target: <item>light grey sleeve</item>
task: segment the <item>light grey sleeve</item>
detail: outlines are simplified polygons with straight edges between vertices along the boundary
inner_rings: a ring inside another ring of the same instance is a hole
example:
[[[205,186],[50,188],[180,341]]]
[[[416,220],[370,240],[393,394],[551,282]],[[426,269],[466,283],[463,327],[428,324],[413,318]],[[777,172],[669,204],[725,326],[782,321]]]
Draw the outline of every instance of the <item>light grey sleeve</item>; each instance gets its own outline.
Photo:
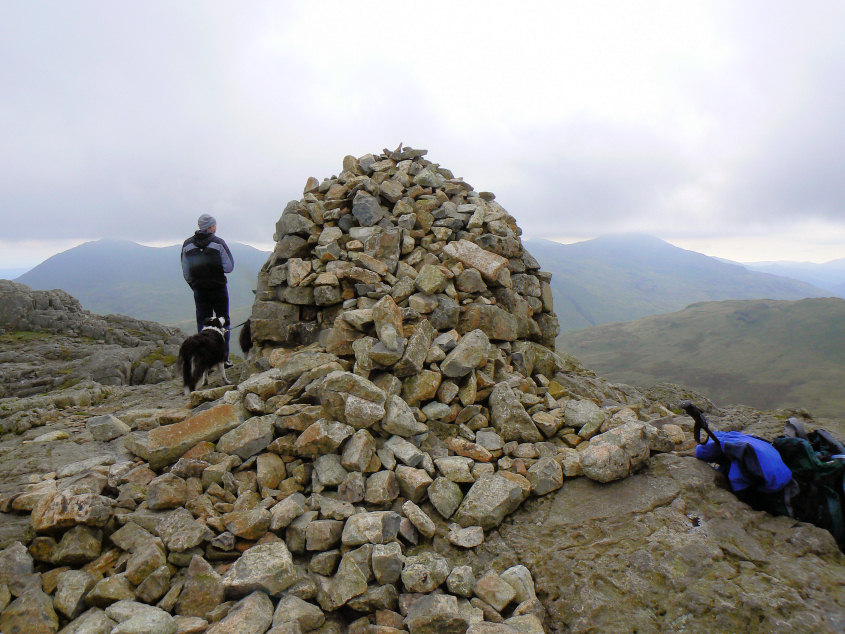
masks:
[[[184,245],[180,255],[181,264],[184,280],[190,285],[192,280],[191,279],[189,267],[185,253],[186,248]]]
[[[231,252],[228,247],[226,243],[221,238],[219,245],[222,247],[221,252],[221,258],[222,262],[223,270],[225,274],[231,273],[234,267],[234,261]]]

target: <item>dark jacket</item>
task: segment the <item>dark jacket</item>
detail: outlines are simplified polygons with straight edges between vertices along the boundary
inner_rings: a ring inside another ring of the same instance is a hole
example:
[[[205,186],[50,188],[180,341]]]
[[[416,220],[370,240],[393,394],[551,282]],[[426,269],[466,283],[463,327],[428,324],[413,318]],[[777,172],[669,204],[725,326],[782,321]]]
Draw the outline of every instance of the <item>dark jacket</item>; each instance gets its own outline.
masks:
[[[181,261],[184,280],[193,288],[214,288],[225,287],[227,282],[225,274],[230,273],[234,267],[232,255],[224,240],[209,232],[202,230],[198,230],[182,244]]]

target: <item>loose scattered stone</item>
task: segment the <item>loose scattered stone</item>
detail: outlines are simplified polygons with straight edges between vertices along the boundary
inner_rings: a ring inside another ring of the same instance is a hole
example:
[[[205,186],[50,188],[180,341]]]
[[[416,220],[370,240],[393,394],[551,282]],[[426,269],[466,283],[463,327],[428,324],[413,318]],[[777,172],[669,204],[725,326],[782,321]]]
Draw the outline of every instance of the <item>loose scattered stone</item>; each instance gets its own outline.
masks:
[[[472,526],[463,528],[457,525],[452,525],[449,531],[448,538],[449,542],[456,546],[463,548],[473,548],[479,546],[484,540],[484,532],[481,526]]]

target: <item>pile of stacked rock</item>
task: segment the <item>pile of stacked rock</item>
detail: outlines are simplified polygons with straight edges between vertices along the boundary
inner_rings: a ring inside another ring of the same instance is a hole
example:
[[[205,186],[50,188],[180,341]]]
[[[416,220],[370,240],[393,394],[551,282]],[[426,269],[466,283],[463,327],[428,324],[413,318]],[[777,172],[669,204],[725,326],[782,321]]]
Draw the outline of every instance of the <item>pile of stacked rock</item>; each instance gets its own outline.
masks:
[[[0,554],[0,631],[53,631],[63,622],[67,632],[373,632],[542,632],[545,612],[524,565],[498,571],[456,562],[458,552],[474,548],[528,497],[548,494],[582,473],[601,482],[623,477],[646,460],[651,450],[670,450],[683,440],[683,432],[667,420],[648,424],[669,412],[653,403],[603,408],[589,397],[589,381],[572,381],[582,368],[552,350],[556,327],[547,276],[522,248],[516,223],[488,194],[480,194],[448,172],[421,159],[424,151],[403,150],[346,160],[341,175],[322,184],[310,179],[303,201],[289,204],[277,226],[277,247],[260,276],[252,333],[270,367],[238,384],[192,394],[194,410],[142,432],[111,416],[90,420],[89,429],[101,440],[120,436],[137,459],[56,473],[2,503],[5,510],[29,511],[37,535],[27,549],[17,543]]]
[[[276,226],[276,246],[258,279],[258,297],[253,309],[253,337],[257,342],[308,343],[330,328],[327,346],[332,353],[351,354],[353,341],[365,337],[363,314],[342,317],[347,310],[370,310],[381,298],[391,297],[399,308],[408,334],[379,332],[379,346],[371,357],[377,368],[391,368],[401,357],[416,324],[425,321],[436,331],[457,330],[461,335],[478,328],[499,342],[537,341],[552,349],[559,327],[553,312],[549,273],[539,271],[539,263],[523,249],[515,220],[486,192],[475,192],[468,183],[422,158],[426,150],[401,149],[379,156],[345,157],[341,175],[319,182],[312,177],[306,185],[303,199],[289,203]],[[407,377],[425,360],[406,357],[398,370]]]

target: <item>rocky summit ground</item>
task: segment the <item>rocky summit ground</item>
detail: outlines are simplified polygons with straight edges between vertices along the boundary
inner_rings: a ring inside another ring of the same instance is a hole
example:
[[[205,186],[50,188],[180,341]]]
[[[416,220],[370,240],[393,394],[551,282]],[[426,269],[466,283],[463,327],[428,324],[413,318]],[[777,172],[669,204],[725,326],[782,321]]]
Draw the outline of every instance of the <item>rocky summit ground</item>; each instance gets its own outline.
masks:
[[[692,458],[691,420],[678,407],[686,397],[702,407],[716,429],[742,429],[771,438],[797,413],[811,429],[819,423],[804,413],[721,408],[679,386],[663,385],[644,391],[607,382],[552,345],[557,329],[547,274],[522,246],[515,220],[494,199],[424,158],[425,150],[402,149],[345,160],[339,176],[306,182],[304,198],[288,204],[276,227],[276,248],[260,274],[253,316],[254,360],[237,362],[226,385],[214,374],[210,385],[185,397],[173,373],[174,333],[138,323],[132,336],[114,337],[121,320],[99,322],[62,294],[34,295],[24,287],[4,286],[4,362],[27,388],[0,400],[0,632],[205,632],[501,633],[521,632],[786,631],[840,632],[845,626],[845,559],[828,531],[755,511],[735,498],[712,466]],[[124,359],[104,384],[85,363],[72,364],[73,382],[36,381],[16,362],[27,355],[44,375],[69,369],[46,353],[57,342],[97,358],[97,347],[118,345],[104,356]],[[823,425],[841,436],[841,421]]]
[[[635,475],[604,485],[584,477],[568,477],[561,488],[547,495],[530,498],[495,529],[486,532],[483,543],[469,551],[448,543],[449,525],[429,503],[420,505],[436,523],[435,534],[426,547],[445,558],[451,570],[468,565],[474,576],[487,569],[502,572],[516,565],[527,566],[544,613],[543,626],[549,632],[755,631],[838,632],[845,623],[845,559],[826,530],[752,510],[733,496],[713,468],[681,452],[653,454]],[[0,437],[0,495],[6,500],[23,491],[29,483],[76,477],[95,463],[103,473],[133,456],[125,450],[124,437],[96,441],[85,422],[110,413],[134,426],[159,417],[176,416],[190,405],[176,379],[151,386],[87,386],[41,396],[42,425]],[[711,413],[710,420],[718,428],[758,425],[757,432],[777,429],[786,413],[764,413],[742,408]],[[28,513],[11,510],[0,515],[0,544],[4,549],[17,542],[32,546],[35,535]],[[80,563],[56,566],[35,560],[23,568],[41,573],[43,589],[56,606],[57,572],[86,567]],[[0,579],[12,589],[10,575],[21,572],[5,552],[0,558]],[[344,621],[324,623],[322,631],[343,631],[355,612]],[[247,376],[247,365],[239,361],[231,377]],[[100,552],[111,552],[107,538]],[[6,608],[16,595],[9,590]],[[105,628],[69,631],[111,631]],[[593,390],[601,380],[589,380]]]

